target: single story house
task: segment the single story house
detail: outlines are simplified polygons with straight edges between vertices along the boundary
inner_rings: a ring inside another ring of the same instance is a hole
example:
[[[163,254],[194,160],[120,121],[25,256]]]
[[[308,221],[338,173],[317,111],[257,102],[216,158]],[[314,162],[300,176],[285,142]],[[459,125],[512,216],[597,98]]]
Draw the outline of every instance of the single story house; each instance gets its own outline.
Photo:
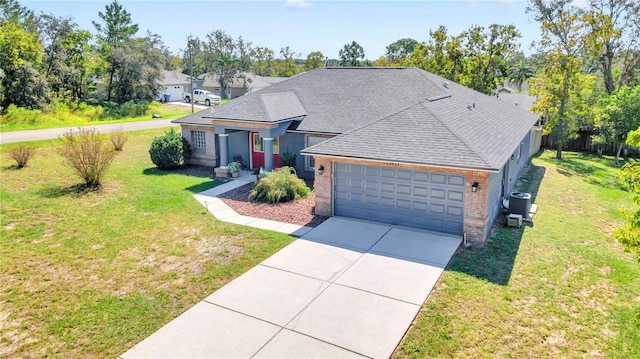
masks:
[[[246,167],[270,170],[279,165],[279,156],[286,152],[295,154],[298,176],[315,180],[316,214],[351,217],[466,236],[469,241],[484,241],[501,208],[502,199],[508,196],[533,151],[531,139],[539,133],[535,127],[538,117],[529,112],[417,68],[319,68],[290,78],[257,92],[245,95],[222,105],[172,121],[181,125],[183,136],[191,143],[194,152],[193,163],[218,167],[215,172],[224,173],[230,161],[238,160]]]
[[[159,81],[161,87],[160,88],[158,98],[160,101],[164,101],[164,95],[168,95],[168,101],[173,102],[178,102],[183,100],[183,93],[191,92],[191,76],[177,71],[173,71],[163,70],[163,76]],[[202,88],[204,80],[200,78],[193,78],[193,85],[194,89]]]

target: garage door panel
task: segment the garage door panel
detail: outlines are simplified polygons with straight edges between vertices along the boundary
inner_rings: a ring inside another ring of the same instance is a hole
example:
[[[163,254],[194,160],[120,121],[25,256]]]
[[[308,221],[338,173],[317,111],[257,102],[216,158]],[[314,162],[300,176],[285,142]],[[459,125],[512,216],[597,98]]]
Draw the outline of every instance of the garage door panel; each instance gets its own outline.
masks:
[[[462,207],[452,206],[448,206],[447,209],[447,215],[451,216],[462,217],[463,215],[463,209]]]
[[[392,197],[388,197],[384,196],[380,198],[380,205],[393,208],[395,207],[395,199]]]
[[[412,186],[409,184],[407,184],[399,183],[396,188],[396,192],[401,195],[405,195],[410,196],[412,192]]]
[[[391,182],[382,182],[380,185],[380,191],[384,193],[395,193],[395,183]]]
[[[412,201],[407,199],[397,199],[396,202],[396,207],[400,209],[403,209],[412,210]]]
[[[334,209],[336,215],[351,217],[456,234],[462,234],[464,201],[464,176],[382,167],[355,165],[336,163],[334,170]]]
[[[445,213],[446,207],[445,205],[437,203],[431,203],[429,207],[428,214],[434,216],[442,215]]]
[[[446,190],[437,188],[431,188],[430,193],[430,198],[437,200],[442,200],[446,199]]]
[[[420,212],[426,212],[428,209],[428,202],[424,201],[414,200],[413,203],[413,209]]]
[[[411,181],[412,179],[412,177],[413,171],[403,170],[398,170],[397,173],[397,179]]]
[[[380,183],[376,181],[370,180],[366,180],[365,185],[365,189],[368,191],[378,191],[380,187]]]
[[[465,184],[465,178],[464,176],[450,175],[448,177],[448,184],[454,186],[464,186]]]
[[[429,182],[429,174],[425,172],[414,172],[414,181],[418,182],[427,183]]]
[[[365,166],[365,175],[370,178],[373,177],[379,177],[380,175],[380,168],[367,166],[366,168]]]
[[[428,197],[429,190],[428,187],[420,186],[422,185],[416,185],[418,186],[414,186],[413,194],[415,197],[426,198]]]
[[[367,194],[365,194],[365,203],[368,205],[376,205],[380,204],[379,196]]]
[[[381,168],[380,171],[380,176],[384,178],[394,178],[395,180],[395,169],[383,168]]]
[[[464,197],[464,193],[461,191],[457,191],[449,190],[447,193],[447,199],[450,201],[462,202]]]
[[[432,183],[439,184],[446,184],[446,180],[447,176],[443,174],[438,174],[432,173],[430,178]]]

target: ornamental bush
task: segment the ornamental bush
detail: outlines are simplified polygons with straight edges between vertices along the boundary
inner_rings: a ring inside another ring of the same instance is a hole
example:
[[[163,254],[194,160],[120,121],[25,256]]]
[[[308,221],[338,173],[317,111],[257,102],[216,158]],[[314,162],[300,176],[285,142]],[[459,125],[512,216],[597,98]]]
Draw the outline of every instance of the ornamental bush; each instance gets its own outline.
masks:
[[[16,168],[22,168],[26,166],[28,162],[35,154],[35,150],[27,145],[22,144],[12,148],[7,151],[8,155],[17,163]]]
[[[306,185],[304,181],[297,177],[294,168],[284,166],[272,172],[267,173],[263,178],[261,178],[252,191],[249,198],[260,202],[276,203],[285,202],[301,199],[305,197],[310,193],[310,189]]]
[[[168,170],[178,168],[184,165],[188,162],[191,153],[189,144],[181,135],[172,128],[168,131],[164,135],[153,139],[149,152],[151,160],[160,170]]]
[[[64,133],[62,139],[62,144],[58,151],[65,160],[76,172],[79,177],[83,180],[86,187],[95,188],[99,188],[103,177],[105,173],[115,156],[115,151],[107,144],[106,137],[93,128],[80,128],[76,131],[70,130]]]
[[[114,147],[115,152],[116,151],[122,151],[124,146],[128,139],[128,134],[120,127],[112,132],[110,136],[111,141]]]

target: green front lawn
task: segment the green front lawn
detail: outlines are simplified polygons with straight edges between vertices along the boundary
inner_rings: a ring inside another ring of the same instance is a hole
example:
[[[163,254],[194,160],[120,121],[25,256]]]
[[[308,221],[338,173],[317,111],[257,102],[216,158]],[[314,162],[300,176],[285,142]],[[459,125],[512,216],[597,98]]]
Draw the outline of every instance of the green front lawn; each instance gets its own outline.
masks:
[[[217,185],[209,178],[187,173],[158,171],[149,161],[148,148],[153,137],[163,134],[164,130],[131,132],[123,153],[119,153],[108,172],[102,191],[79,194],[73,190],[79,181],[56,153],[57,140],[29,143],[40,150],[25,169],[15,170],[5,151],[12,145],[0,146],[0,357],[116,357],[219,288],[292,241],[290,236],[216,221],[191,195]]]
[[[27,168],[15,170],[5,151],[13,145],[0,146],[0,357],[116,357],[226,283],[241,274],[293,240],[291,236],[218,222],[191,195],[216,185],[214,180],[188,172],[165,172],[156,170],[149,160],[148,149],[152,138],[162,134],[163,130],[132,132],[123,152],[116,157],[100,192],[76,194],[73,187],[80,182],[55,152],[58,140],[30,143],[40,149]],[[534,226],[516,230],[497,225],[487,244],[459,250],[395,354],[394,358],[457,357],[637,357],[640,352],[640,327],[633,313],[640,305],[640,274],[635,258],[611,237],[612,230],[622,222],[617,209],[630,204],[628,195],[615,179],[618,170],[611,158],[569,153],[558,163],[549,150],[535,159],[519,189],[532,192],[539,207]]]
[[[640,273],[637,261],[610,234],[622,222],[617,209],[630,205],[629,195],[619,184],[616,177],[619,167],[614,166],[612,158],[565,152],[563,161],[554,160],[554,151],[547,151],[532,160],[533,164],[519,185],[519,189],[533,193],[538,207],[533,226],[518,230],[496,225],[490,239],[485,245],[459,249],[393,357],[398,358],[450,357],[523,358],[572,357],[640,358],[640,324],[633,314],[640,306]]]

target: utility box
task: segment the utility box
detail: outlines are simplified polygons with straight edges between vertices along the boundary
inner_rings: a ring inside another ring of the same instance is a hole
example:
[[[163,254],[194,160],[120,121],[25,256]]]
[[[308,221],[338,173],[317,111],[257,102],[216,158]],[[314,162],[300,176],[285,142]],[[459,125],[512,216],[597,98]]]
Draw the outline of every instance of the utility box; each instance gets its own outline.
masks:
[[[507,226],[510,227],[518,227],[518,228],[522,225],[523,221],[523,216],[519,214],[513,214],[513,213],[508,215],[507,220]]]
[[[509,208],[508,210],[509,214],[517,214],[522,216],[524,220],[529,220],[529,215],[531,207],[531,194],[527,193],[517,192],[511,192],[509,199]]]

